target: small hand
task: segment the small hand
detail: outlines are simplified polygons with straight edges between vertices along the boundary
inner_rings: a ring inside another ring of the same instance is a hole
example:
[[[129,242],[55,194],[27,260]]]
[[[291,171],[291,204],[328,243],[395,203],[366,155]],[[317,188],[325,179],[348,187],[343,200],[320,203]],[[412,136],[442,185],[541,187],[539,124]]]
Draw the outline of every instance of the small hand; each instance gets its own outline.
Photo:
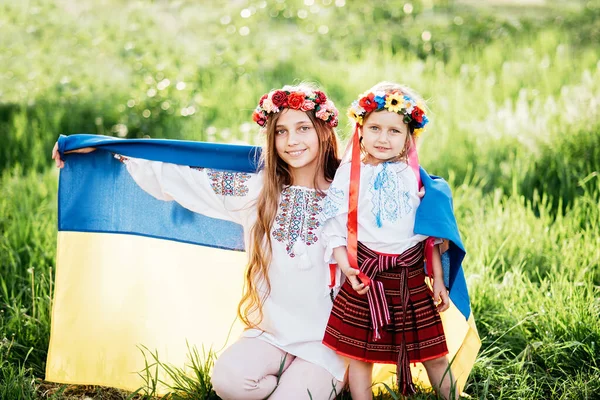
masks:
[[[424,197],[425,193],[425,189],[424,187],[422,188],[417,192],[417,196],[421,199]]]
[[[437,308],[438,312],[443,312],[448,309],[450,304],[449,299],[448,292],[442,279],[434,279],[433,290],[434,302]]]
[[[56,163],[56,167],[62,169],[64,166],[64,161],[61,159],[60,154],[58,150],[58,142],[56,142],[53,148],[52,153],[52,159],[54,159]],[[92,152],[96,150],[95,148],[91,147],[85,147],[87,148],[83,148],[67,152],[68,153],[81,153],[83,154]]]
[[[369,291],[369,287],[364,285],[357,277],[360,271],[354,268],[348,268],[343,271],[351,285],[354,290],[360,295],[364,295]]]
[[[53,148],[52,153],[52,159],[54,159],[56,163],[56,167],[59,168],[63,168],[64,166],[64,161],[61,159],[60,154],[58,150],[58,142],[56,142]]]

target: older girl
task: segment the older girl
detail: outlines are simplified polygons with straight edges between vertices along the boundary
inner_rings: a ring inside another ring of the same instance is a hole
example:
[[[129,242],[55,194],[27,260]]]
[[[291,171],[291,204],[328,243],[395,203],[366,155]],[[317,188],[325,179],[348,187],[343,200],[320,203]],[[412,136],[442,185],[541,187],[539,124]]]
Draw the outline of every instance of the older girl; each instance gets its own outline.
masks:
[[[222,399],[285,399],[307,398],[309,391],[313,399],[332,399],[342,388],[347,361],[320,342],[332,307],[328,285],[331,271],[323,263],[325,248],[320,238],[321,226],[317,219],[330,183],[339,164],[335,128],[338,123],[338,113],[334,105],[323,92],[306,85],[276,89],[262,97],[253,115],[253,120],[260,125],[266,141],[262,154],[262,169],[257,175],[205,169],[195,169],[185,166],[124,157],[119,157],[140,187],[158,199],[177,202],[189,209],[211,217],[235,221],[244,227],[246,248],[249,257],[245,288],[237,313],[247,328],[240,339],[228,348],[217,360],[212,377],[213,388]],[[53,151],[58,167],[63,165],[57,152]]]

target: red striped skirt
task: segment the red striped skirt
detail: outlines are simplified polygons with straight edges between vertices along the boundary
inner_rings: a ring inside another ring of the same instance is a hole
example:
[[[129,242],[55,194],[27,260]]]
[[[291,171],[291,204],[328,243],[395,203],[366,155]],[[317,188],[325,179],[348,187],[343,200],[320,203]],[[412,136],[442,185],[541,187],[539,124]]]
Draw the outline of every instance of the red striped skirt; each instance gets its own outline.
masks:
[[[391,268],[376,275],[375,280],[382,283],[390,315],[390,324],[382,327],[379,339],[375,341],[367,295],[358,295],[347,280],[343,285],[335,300],[325,333],[323,343],[340,354],[367,362],[393,364],[398,363],[401,346],[405,345],[409,362],[420,362],[444,356],[448,353],[444,332],[440,317],[435,307],[430,289],[426,286],[423,259],[423,245],[419,244],[399,255],[397,259],[410,258],[410,265]],[[408,300],[406,310],[401,299],[401,268],[407,268]],[[366,255],[381,255],[358,243],[358,259],[361,271]]]

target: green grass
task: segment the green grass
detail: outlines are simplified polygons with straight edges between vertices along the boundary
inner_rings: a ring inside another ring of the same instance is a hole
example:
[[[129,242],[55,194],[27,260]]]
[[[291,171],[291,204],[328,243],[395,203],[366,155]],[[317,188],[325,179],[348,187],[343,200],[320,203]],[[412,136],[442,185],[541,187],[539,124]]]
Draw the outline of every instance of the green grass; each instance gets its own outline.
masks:
[[[547,2],[542,6],[487,5],[448,1],[415,1],[409,14],[403,2],[347,2],[343,8],[326,1],[314,0],[320,10],[311,11],[310,1],[252,1],[211,5],[190,1],[29,1],[0,3],[0,191],[0,399],[152,398],[156,368],[164,368],[175,382],[173,398],[217,399],[207,379],[214,357],[191,348],[187,376],[180,367],[161,364],[159,356],[147,350],[146,386],[133,395],[109,388],[53,385],[43,381],[48,340],[56,241],[56,170],[51,167],[49,152],[59,133],[89,133],[259,143],[257,129],[248,121],[259,96],[269,89],[300,80],[319,81],[342,111],[360,93],[381,79],[409,83],[428,99],[433,121],[420,149],[421,161],[429,172],[446,177],[454,190],[455,209],[468,254],[464,266],[483,347],[464,392],[476,399],[596,399],[600,392],[600,53],[600,2]],[[345,138],[352,130],[343,117],[338,133]],[[395,398],[382,387],[381,399]],[[414,398],[434,398],[433,394],[421,393]],[[240,11],[247,8],[252,16],[243,18]],[[248,27],[249,35],[240,36],[240,28]],[[423,31],[431,33],[431,40],[423,41]]]

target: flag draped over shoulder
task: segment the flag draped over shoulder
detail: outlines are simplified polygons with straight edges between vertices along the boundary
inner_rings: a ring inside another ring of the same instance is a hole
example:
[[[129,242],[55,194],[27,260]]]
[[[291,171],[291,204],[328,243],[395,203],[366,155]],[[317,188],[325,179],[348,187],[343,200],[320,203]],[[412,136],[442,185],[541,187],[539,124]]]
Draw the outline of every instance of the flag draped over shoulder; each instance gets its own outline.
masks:
[[[424,169],[420,167],[420,175],[425,191],[425,195],[422,199],[415,217],[415,233],[443,239],[449,241],[449,247],[442,257],[446,285],[449,289],[450,307],[447,311],[440,313],[449,353],[448,357],[451,364],[452,373],[461,391],[475,362],[481,344],[472,313],[462,263],[466,253],[459,232],[453,210],[451,190],[446,181],[438,177],[429,175]],[[374,371],[374,382],[384,382],[391,383],[389,376],[397,366],[377,365]],[[417,363],[411,366],[413,378],[426,386],[430,385],[426,372],[422,364]]]
[[[246,172],[255,172],[259,151],[257,147],[167,140],[125,140],[93,135],[73,135],[59,138],[59,150],[66,163],[59,180],[57,267],[46,380],[64,383],[105,385],[134,391],[145,383],[138,374],[146,367],[142,348],[157,354],[161,362],[183,367],[187,362],[188,346],[217,350],[223,347],[231,329],[232,341],[241,330],[240,324],[233,324],[242,290],[246,260],[242,227],[232,222],[211,218],[189,211],[176,203],[157,200],[142,190],[112,153],[185,165]],[[91,146],[99,150],[88,154],[63,154],[68,151]],[[154,361],[146,351],[149,364]]]
[[[235,339],[242,330],[241,324],[235,322],[237,305],[241,297],[246,260],[242,227],[232,222],[208,217],[188,210],[176,203],[157,200],[141,189],[113,154],[190,166],[242,172],[256,172],[260,151],[258,147],[155,139],[123,139],[94,135],[73,135],[59,138],[59,151],[66,163],[60,174],[58,203],[58,246],[50,341],[46,371],[46,380],[63,383],[104,385],[133,391],[145,385],[141,373],[152,360],[148,352],[158,354],[159,361],[182,368],[187,362],[188,345],[217,351]],[[435,214],[436,205],[441,201],[451,202],[447,185],[421,171],[426,194],[418,210],[416,232],[450,239],[450,310],[441,314],[451,358],[454,357],[453,370],[462,388],[473,365],[480,344],[470,307],[464,275],[460,266],[465,253],[453,216]],[[393,382],[395,366],[376,366],[373,382]],[[412,375],[424,384],[429,384],[421,365],[416,365]],[[99,150],[88,154],[64,153],[86,147],[94,147]]]

